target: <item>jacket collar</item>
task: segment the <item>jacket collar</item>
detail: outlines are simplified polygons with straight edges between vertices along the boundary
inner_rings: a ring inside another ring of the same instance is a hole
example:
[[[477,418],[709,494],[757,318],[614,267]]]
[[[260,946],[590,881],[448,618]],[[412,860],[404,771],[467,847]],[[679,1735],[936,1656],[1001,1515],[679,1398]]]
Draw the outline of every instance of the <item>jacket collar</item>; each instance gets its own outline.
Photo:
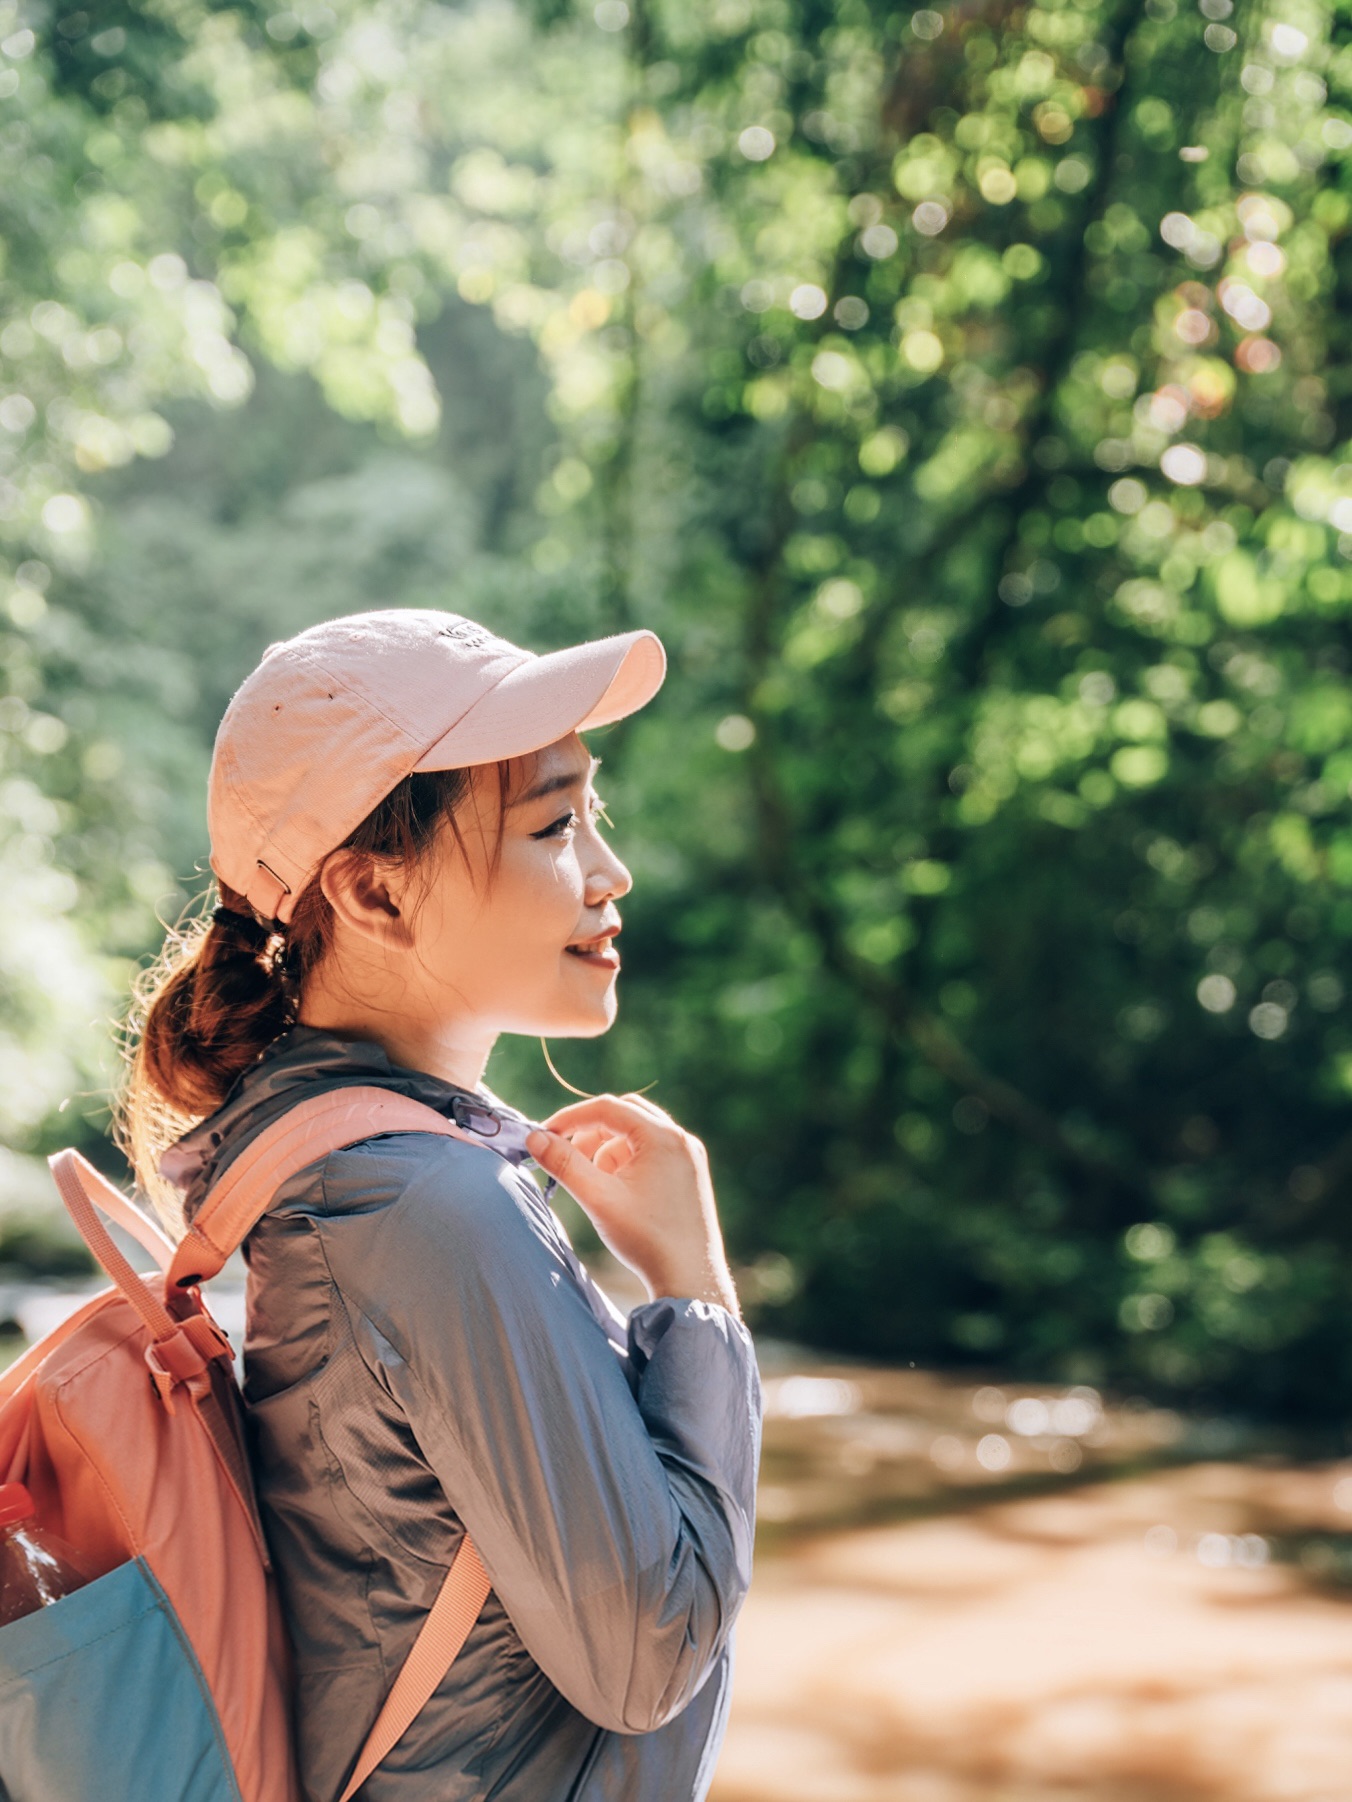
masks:
[[[259,1133],[299,1100],[331,1088],[369,1084],[392,1089],[430,1106],[471,1133],[477,1133],[515,1163],[527,1162],[523,1141],[531,1122],[483,1086],[471,1092],[427,1073],[396,1066],[378,1044],[298,1025],[282,1034],[238,1080],[219,1108],[168,1148],[160,1159],[161,1174],[183,1192],[185,1213],[190,1219],[213,1183]]]

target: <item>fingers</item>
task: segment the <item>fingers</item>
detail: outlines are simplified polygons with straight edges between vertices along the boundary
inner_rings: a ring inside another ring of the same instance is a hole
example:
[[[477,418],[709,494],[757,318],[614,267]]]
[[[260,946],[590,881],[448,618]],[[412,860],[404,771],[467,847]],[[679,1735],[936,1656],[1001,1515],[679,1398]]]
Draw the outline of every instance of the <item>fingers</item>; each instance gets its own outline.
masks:
[[[563,1105],[549,1116],[543,1124],[551,1131],[565,1132],[590,1127],[601,1127],[619,1117],[617,1110],[622,1106],[618,1097],[606,1094]]]
[[[536,1128],[527,1137],[527,1148],[537,1164],[580,1200],[586,1200],[590,1186],[589,1181],[599,1173],[584,1153],[567,1138],[553,1132]]]
[[[673,1117],[646,1096],[637,1092],[626,1095],[624,1099],[631,1102],[654,1117],[673,1126],[678,1125]]]
[[[576,1149],[595,1163],[601,1148],[612,1141],[614,1136],[607,1128],[600,1126],[592,1126],[573,1130],[568,1136]]]
[[[605,1094],[561,1107],[543,1123],[550,1131],[567,1132],[586,1127],[607,1127],[612,1135],[634,1129],[651,1131],[654,1126],[663,1126],[676,1131],[681,1131],[672,1118],[644,1098],[632,1094],[621,1097]]]
[[[612,1174],[623,1168],[632,1161],[634,1155],[633,1148],[628,1139],[621,1137],[607,1139],[592,1156],[597,1169],[607,1174]]]

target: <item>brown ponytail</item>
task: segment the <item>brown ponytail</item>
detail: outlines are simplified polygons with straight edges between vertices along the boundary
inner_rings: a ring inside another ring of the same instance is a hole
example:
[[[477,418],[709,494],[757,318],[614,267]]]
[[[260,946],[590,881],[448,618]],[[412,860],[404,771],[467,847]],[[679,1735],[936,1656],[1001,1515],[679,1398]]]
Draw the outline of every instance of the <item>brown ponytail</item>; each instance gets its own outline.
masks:
[[[238,1078],[298,1019],[306,978],[332,949],[334,915],[316,876],[299,896],[290,923],[258,920],[243,897],[221,884],[218,905],[171,930],[158,959],[137,981],[125,1030],[126,1075],[115,1114],[115,1136],[169,1230],[181,1233],[183,1223],[178,1192],[159,1175],[158,1158],[169,1144],[219,1107]],[[415,864],[425,857],[441,827],[449,824],[463,855],[464,844],[454,812],[471,789],[469,770],[410,774],[386,797],[340,846],[399,864]],[[498,849],[511,783],[511,764],[498,763]]]
[[[222,904],[203,924],[201,934],[179,935],[172,966],[147,1012],[138,1054],[145,1077],[183,1112],[202,1115],[212,1111],[235,1078],[257,1058],[260,1049],[291,1024],[291,1000],[278,965],[282,934],[254,918],[243,899],[222,887]]]

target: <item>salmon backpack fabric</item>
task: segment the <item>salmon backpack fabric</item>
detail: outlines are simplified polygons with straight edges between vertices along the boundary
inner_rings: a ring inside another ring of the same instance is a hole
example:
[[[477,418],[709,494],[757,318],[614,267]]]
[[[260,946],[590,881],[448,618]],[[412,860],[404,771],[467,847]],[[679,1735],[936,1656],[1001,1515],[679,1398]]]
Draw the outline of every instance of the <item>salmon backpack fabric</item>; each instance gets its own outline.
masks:
[[[287,1179],[331,1151],[382,1133],[413,1131],[468,1137],[431,1108],[381,1088],[345,1088],[302,1102],[251,1143],[212,1190],[178,1247],[73,1150],[49,1159],[63,1201],[111,1282],[0,1377],[0,1474],[30,1488],[40,1524],[72,1545],[95,1574],[89,1585],[0,1630],[0,1796],[18,1802],[299,1802],[291,1740],[288,1649],[251,1482],[229,1343],[203,1305],[199,1284],[216,1275]],[[438,1686],[482,1608],[489,1581],[467,1537],[344,1788],[347,1802]],[[158,1267],[149,1277],[136,1274],[104,1227],[96,1208],[132,1234]]]

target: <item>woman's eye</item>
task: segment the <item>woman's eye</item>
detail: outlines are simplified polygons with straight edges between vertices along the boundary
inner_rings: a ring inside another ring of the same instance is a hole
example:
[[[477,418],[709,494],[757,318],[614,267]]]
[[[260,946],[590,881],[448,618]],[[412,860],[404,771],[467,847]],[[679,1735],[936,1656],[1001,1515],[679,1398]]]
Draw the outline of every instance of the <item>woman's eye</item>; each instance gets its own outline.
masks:
[[[545,828],[530,835],[537,840],[553,837],[562,837],[578,823],[578,816],[575,810],[569,810]],[[598,817],[605,819],[607,824],[611,823],[605,812],[605,804],[599,797],[593,796],[588,804],[590,816],[595,821]]]

